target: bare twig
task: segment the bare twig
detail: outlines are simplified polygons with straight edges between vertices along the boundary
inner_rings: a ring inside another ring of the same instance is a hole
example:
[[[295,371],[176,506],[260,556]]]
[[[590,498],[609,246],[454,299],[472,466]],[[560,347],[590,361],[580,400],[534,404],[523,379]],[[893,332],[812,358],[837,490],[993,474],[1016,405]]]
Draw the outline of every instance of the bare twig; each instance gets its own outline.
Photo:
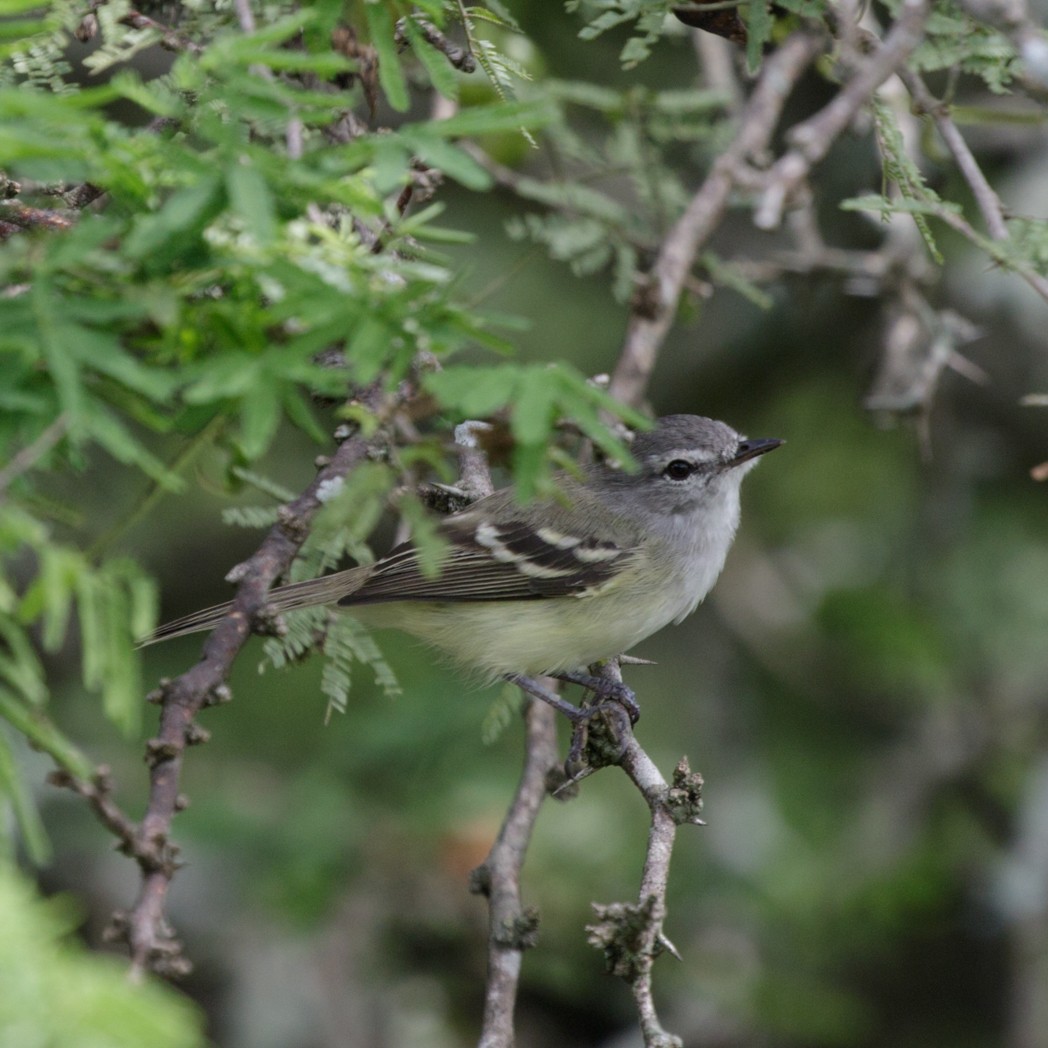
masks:
[[[476,60],[470,50],[456,45],[430,21],[416,15],[411,17],[414,24],[429,44],[444,54],[452,66],[466,73],[473,73],[476,68]],[[402,46],[408,45],[410,40],[404,28],[404,18],[397,22],[395,33],[395,41]]]
[[[63,413],[55,419],[28,445],[15,454],[0,471],[0,502],[4,498],[8,487],[16,478],[29,470],[61,440],[68,430],[68,417]]]
[[[691,34],[692,41],[705,84],[709,89],[722,92],[728,100],[729,113],[736,114],[741,110],[744,101],[742,87],[735,69],[734,60],[735,48],[727,39],[696,28]]]
[[[480,1048],[512,1048],[514,1041],[514,1013],[524,950],[534,945],[538,922],[537,912],[523,905],[520,880],[521,873],[538,811],[548,791],[549,778],[557,762],[556,712],[551,706],[528,697],[523,700],[525,731],[524,764],[519,784],[488,857],[471,875],[471,890],[488,898],[489,911],[488,962]],[[492,492],[493,486],[488,462],[477,436],[491,427],[486,422],[466,421],[455,428],[455,440],[460,456],[459,490],[472,501]],[[548,691],[556,688],[557,682],[544,678],[536,682]]]
[[[148,809],[135,835],[133,853],[143,873],[139,894],[125,918],[116,922],[116,935],[126,940],[131,950],[132,972],[138,976],[150,969],[166,973],[185,971],[186,963],[164,916],[167,892],[177,865],[170,841],[171,819],[185,805],[179,791],[185,747],[205,740],[206,734],[195,722],[196,715],[205,707],[229,698],[225,681],[236,657],[249,636],[255,616],[263,609],[269,588],[288,567],[308,533],[309,524],[322,503],[322,493],[365,459],[374,441],[357,434],[344,441],[301,496],[281,509],[279,520],[253,555],[228,576],[240,584],[229,614],[205,641],[202,660],[175,680],[163,682],[152,698],[161,705],[159,734],[147,744],[147,762],[151,770]],[[371,392],[363,401],[382,425],[410,392],[405,386],[392,397]]]
[[[497,838],[485,862],[472,875],[472,890],[486,896],[489,902],[488,968],[480,1048],[510,1048],[514,1043],[514,1011],[523,951],[534,944],[538,920],[536,912],[524,906],[521,898],[520,875],[539,808],[546,795],[549,777],[557,763],[555,711],[543,702],[527,698],[524,716],[526,725],[525,760],[520,781]]]
[[[455,442],[459,450],[460,466],[459,487],[473,500],[491,494],[494,488],[487,459],[477,435],[492,429],[491,424],[481,421],[471,420],[459,424],[455,430]]]
[[[240,27],[244,33],[253,33],[256,29],[256,23],[253,11],[250,4],[250,0],[234,0],[234,6]]]
[[[21,231],[41,230],[63,232],[73,227],[76,216],[62,211],[32,207],[19,201],[7,200],[0,202],[0,223]]]
[[[119,841],[119,848],[124,854],[137,857],[136,825],[119,807],[113,799],[113,783],[110,769],[106,766],[100,766],[89,779],[80,779],[65,767],[49,773],[48,780],[51,785],[70,789],[88,802],[100,820]]]
[[[961,215],[944,204],[936,204],[928,206],[928,212],[983,250],[1001,266],[1014,272],[1019,276],[1039,295],[1048,302],[1048,278],[1035,270],[1032,266],[1024,264],[1009,256],[1003,249],[999,242],[990,240],[982,235]]]
[[[861,108],[867,104],[879,86],[898,70],[921,41],[930,6],[928,0],[904,0],[898,19],[880,46],[871,53],[845,87],[817,114],[792,128],[787,137],[791,147],[764,175],[765,189],[754,216],[754,222],[760,229],[777,228],[794,193],[815,166],[824,158],[835,141],[850,125]]]
[[[117,19],[119,23],[133,29],[155,31],[159,36],[158,45],[166,50],[178,53],[202,54],[204,48],[180,32],[135,9],[131,9]],[[83,43],[91,41],[99,31],[98,9],[106,5],[109,0],[92,0],[89,9],[74,30],[74,34],[77,40]]]
[[[934,97],[918,74],[901,67],[897,73],[908,90],[920,112],[930,116],[969,187],[982,215],[988,231],[993,239],[1003,241],[1009,238],[1001,201],[983,173],[963,136],[951,117],[948,105]]]
[[[603,950],[609,971],[629,981],[638,1010],[645,1048],[680,1048],[682,1042],[664,1029],[657,1015],[652,992],[652,971],[655,958],[664,952],[679,956],[663,931],[669,873],[677,827],[685,823],[700,824],[702,777],[691,772],[686,758],[682,758],[675,769],[672,788],[631,732],[627,731],[619,763],[645,799],[651,815],[648,843],[637,904],[594,905],[596,921],[587,928],[591,944]],[[618,666],[612,661],[603,671],[621,682]]]
[[[820,50],[821,38],[802,31],[789,37],[767,60],[756,87],[742,113],[739,128],[731,144],[714,163],[709,175],[665,238],[645,288],[634,304],[624,344],[610,384],[610,395],[623,402],[635,405],[640,403],[696,254],[721,221],[732,191],[747,170],[750,159],[768,146],[784,105],[797,81]]]

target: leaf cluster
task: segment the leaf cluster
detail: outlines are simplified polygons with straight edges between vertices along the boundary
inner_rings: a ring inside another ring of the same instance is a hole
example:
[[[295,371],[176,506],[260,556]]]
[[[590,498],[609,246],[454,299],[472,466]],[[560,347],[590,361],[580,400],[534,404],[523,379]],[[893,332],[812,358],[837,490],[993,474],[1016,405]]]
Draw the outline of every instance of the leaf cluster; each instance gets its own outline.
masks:
[[[575,274],[584,275],[610,270],[615,298],[627,302],[636,288],[638,274],[687,203],[694,164],[707,162],[727,124],[727,98],[716,90],[649,90],[639,86],[620,90],[582,82],[550,81],[546,88],[558,104],[558,118],[547,126],[543,135],[559,170],[548,179],[522,174],[512,185],[522,200],[540,205],[545,210],[526,212],[507,225],[509,236],[543,244],[553,259],[568,263]]]
[[[229,486],[260,485],[272,499],[288,497],[266,481],[264,461],[283,425],[323,442],[340,419],[371,425],[347,403],[361,387],[414,381],[421,360],[433,373],[425,389],[439,418],[506,412],[519,445],[514,462],[522,498],[548,484],[555,422],[564,415],[606,446],[615,443],[596,412],[613,406],[571,369],[507,369],[498,381],[459,369],[452,359],[463,350],[508,352],[496,320],[458,301],[454,269],[440,247],[463,236],[440,225],[441,204],[428,201],[442,177],[483,192],[493,177],[462,142],[482,136],[533,134],[557,116],[548,98],[517,96],[520,69],[482,30],[516,31],[500,4],[456,10],[430,2],[344,5],[268,3],[251,32],[239,24],[231,7],[186,3],[176,30],[121,4],[20,6],[25,18],[0,30],[0,153],[18,204],[2,204],[0,370],[0,519],[0,699],[6,719],[68,770],[87,779],[91,765],[46,717],[49,689],[36,644],[53,653],[79,638],[81,686],[101,694],[104,713],[128,733],[139,726],[141,683],[132,641],[154,627],[156,595],[148,573],[108,550],[163,498],[185,489],[185,468],[205,448],[216,447],[226,460]],[[443,448],[424,434],[418,443],[356,472],[321,516],[296,573],[322,573],[346,555],[366,561],[369,532],[390,506],[411,521],[430,560],[427,519],[404,483],[447,468]],[[75,478],[88,468],[142,474],[150,492],[109,535],[98,538],[91,521],[46,496],[49,477]],[[439,43],[458,32],[496,89],[441,121],[408,117],[418,88],[457,98],[461,78]],[[323,634],[329,665],[323,687],[336,707],[345,700],[353,660],[366,662],[387,691],[397,687],[377,648],[349,626],[334,623]],[[4,738],[0,738],[0,783],[37,855],[45,846]],[[296,657],[318,630],[308,619],[268,652],[275,661]],[[161,47],[171,60],[163,75],[142,76],[134,60]],[[273,520],[274,503],[235,512],[237,522],[256,526]],[[75,79],[70,64],[86,34],[97,44]]]
[[[28,884],[11,869],[0,864],[0,921],[5,929],[0,946],[0,1048],[16,1048],[33,1043],[57,1046],[90,1045],[100,1048],[134,1048],[145,1043],[160,1048],[196,1048],[205,1044],[200,1014],[186,1000],[167,987],[151,983],[132,985],[116,958],[90,954],[73,937],[79,918],[69,900],[61,897],[44,900],[36,896]]]

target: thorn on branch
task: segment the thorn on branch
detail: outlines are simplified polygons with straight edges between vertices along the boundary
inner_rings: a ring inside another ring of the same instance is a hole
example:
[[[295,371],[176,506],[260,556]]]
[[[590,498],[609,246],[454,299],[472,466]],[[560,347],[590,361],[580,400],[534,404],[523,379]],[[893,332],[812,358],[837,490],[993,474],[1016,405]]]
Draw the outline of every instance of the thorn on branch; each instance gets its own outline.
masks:
[[[558,766],[550,769],[547,775],[545,784],[547,793],[554,798],[561,801],[567,801],[575,798],[579,792],[579,783],[586,775],[582,774],[574,775],[569,775],[563,766]]]

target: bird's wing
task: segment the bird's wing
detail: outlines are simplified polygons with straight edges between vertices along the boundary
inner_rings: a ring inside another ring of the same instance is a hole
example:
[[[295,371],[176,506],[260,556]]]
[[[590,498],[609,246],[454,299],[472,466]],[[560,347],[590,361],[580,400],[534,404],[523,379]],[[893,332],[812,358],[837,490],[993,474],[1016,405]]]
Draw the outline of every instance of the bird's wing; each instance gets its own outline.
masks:
[[[374,565],[364,584],[338,601],[343,606],[402,600],[425,601],[527,600],[566,596],[585,596],[613,580],[637,553],[636,547],[606,536],[581,538],[546,527],[535,528],[523,519],[493,523],[482,513],[468,511],[442,523],[439,530],[449,545],[438,575],[430,579],[421,570],[417,549],[408,542],[397,547]]]

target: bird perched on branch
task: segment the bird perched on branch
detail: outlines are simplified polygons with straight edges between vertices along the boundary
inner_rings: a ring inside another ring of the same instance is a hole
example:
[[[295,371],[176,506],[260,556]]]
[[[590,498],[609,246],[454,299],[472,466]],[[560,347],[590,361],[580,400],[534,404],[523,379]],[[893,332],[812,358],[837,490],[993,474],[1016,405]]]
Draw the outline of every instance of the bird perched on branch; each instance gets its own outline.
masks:
[[[422,572],[417,549],[407,541],[373,564],[275,588],[268,596],[268,606],[278,612],[330,604],[370,625],[400,629],[440,649],[462,666],[485,677],[570,673],[625,651],[671,622],[681,622],[707,594],[721,572],[739,522],[741,481],[759,457],[783,443],[777,439],[747,439],[722,422],[691,415],[669,415],[635,437],[630,449],[638,470],[603,461],[585,467],[580,477],[559,477],[560,497],[519,505],[511,489],[499,490],[440,522],[438,529],[447,545],[440,573],[434,578]],[[161,625],[146,644],[212,628],[231,610],[230,602]]]

